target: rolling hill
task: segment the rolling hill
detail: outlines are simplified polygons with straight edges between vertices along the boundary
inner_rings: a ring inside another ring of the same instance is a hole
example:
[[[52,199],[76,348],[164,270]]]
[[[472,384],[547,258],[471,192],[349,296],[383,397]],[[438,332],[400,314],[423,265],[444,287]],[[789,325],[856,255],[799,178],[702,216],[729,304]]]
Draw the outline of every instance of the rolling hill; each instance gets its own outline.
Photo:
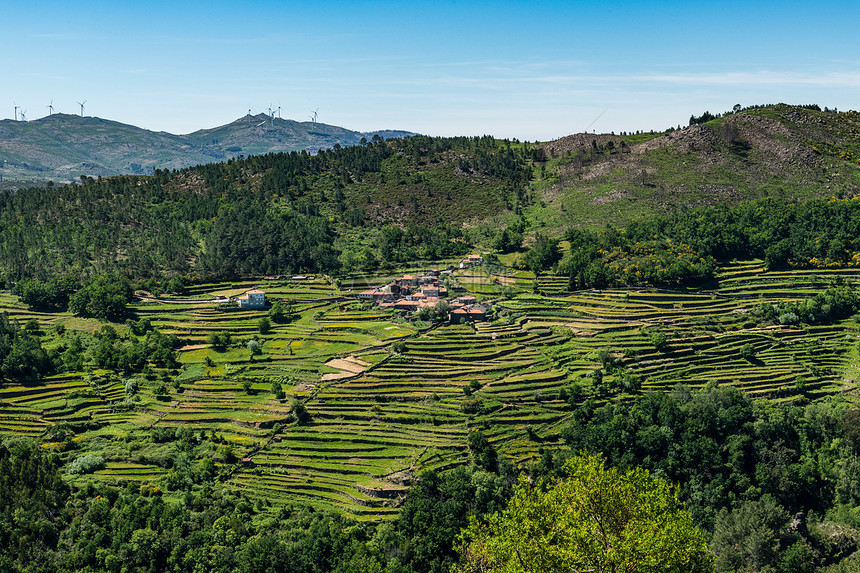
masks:
[[[384,131],[364,133],[314,122],[298,122],[261,115],[243,117],[227,125],[183,135],[152,131],[106,119],[58,113],[28,122],[7,120],[0,121],[0,179],[7,181],[73,181],[84,175],[91,177],[131,174],[151,174],[154,169],[177,169],[189,166],[223,161],[241,155],[261,154],[270,152],[327,149],[337,145],[346,146],[358,144],[363,137],[370,139],[376,134],[386,138],[412,135],[404,131]]]
[[[779,104],[751,108],[681,129],[659,133],[615,134],[576,134],[543,144],[547,161],[534,187],[545,203],[533,215],[550,227],[601,226],[608,222],[622,225],[631,218],[675,212],[679,209],[722,203],[732,205],[741,201],[766,197],[803,198],[814,196],[852,196],[860,191],[860,113],[823,111],[814,106],[795,106]]]

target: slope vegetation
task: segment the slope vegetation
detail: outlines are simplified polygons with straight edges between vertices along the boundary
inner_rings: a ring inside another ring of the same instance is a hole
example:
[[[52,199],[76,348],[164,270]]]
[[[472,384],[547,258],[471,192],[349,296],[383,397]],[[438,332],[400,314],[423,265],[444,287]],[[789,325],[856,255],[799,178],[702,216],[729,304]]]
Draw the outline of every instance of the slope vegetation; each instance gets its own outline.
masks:
[[[539,215],[553,225],[601,226],[606,222],[621,224],[634,217],[663,214],[686,208],[719,203],[735,204],[741,201],[765,197],[806,198],[812,196],[851,196],[860,190],[860,114],[853,112],[840,113],[780,104],[731,113],[708,122],[659,134],[592,135],[583,133],[543,144],[548,159],[543,178],[536,184],[547,206]]]

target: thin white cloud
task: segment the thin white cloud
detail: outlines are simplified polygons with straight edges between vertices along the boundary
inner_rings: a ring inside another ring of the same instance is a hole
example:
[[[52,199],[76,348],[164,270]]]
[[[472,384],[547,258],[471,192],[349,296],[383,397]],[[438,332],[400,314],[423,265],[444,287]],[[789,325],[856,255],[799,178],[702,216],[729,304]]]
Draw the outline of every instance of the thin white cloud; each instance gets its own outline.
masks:
[[[854,72],[805,73],[762,71],[760,72],[734,72],[699,74],[670,74],[640,75],[632,78],[628,77],[626,81],[634,81],[666,83],[694,86],[698,85],[755,86],[772,86],[776,85],[793,86],[842,87],[860,87],[860,71]]]

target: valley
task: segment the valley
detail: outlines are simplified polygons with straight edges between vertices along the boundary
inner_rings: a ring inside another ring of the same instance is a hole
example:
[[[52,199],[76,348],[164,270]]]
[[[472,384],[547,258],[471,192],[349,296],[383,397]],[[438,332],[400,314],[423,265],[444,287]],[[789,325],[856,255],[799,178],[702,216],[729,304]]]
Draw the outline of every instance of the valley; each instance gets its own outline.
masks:
[[[309,149],[282,151],[276,146],[304,138],[308,127],[269,117],[269,128],[284,131],[272,139],[247,118],[172,144],[201,154],[200,164],[147,162],[146,175],[124,168],[141,157],[130,143],[119,166],[63,184],[46,181],[31,187],[17,181],[0,194],[0,518],[0,569],[37,572],[27,563],[49,563],[45,571],[158,571],[444,572],[475,566],[482,528],[525,491],[536,499],[588,464],[611,472],[644,471],[694,533],[704,569],[844,572],[860,547],[860,473],[857,469],[860,357],[860,114],[780,103],[691,118],[689,126],[658,133],[578,134],[543,143],[480,137],[366,137]],[[115,151],[121,129],[96,118],[82,118],[102,129],[101,144]],[[768,551],[739,550],[750,538],[762,541]],[[205,144],[231,154],[206,156]],[[141,140],[152,154],[162,145]]]

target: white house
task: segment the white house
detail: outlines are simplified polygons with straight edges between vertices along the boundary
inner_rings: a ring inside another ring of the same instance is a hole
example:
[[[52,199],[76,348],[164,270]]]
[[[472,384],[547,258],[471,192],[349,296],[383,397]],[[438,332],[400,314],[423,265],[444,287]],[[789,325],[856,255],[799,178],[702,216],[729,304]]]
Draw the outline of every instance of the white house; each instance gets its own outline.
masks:
[[[265,293],[260,290],[250,290],[244,295],[236,298],[236,300],[240,309],[260,309],[265,307],[266,303]]]

